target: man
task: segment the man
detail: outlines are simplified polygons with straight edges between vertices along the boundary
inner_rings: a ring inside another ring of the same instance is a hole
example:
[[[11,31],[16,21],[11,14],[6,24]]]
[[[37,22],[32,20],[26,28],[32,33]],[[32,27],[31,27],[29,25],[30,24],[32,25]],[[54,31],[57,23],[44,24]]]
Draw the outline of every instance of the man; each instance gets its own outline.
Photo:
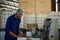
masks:
[[[19,25],[21,21],[21,18],[23,13],[22,9],[18,9],[16,12],[16,14],[12,15],[9,17],[8,18],[6,24],[6,28],[5,29],[6,33],[5,36],[5,40],[17,40],[17,37],[21,37],[22,36],[22,32],[19,31]]]

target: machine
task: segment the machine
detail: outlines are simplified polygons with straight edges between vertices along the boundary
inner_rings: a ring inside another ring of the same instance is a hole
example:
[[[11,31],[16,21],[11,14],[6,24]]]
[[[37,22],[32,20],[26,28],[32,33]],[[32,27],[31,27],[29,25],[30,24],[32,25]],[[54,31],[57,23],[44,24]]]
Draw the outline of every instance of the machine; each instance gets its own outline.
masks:
[[[43,28],[44,26],[43,37],[44,35],[43,40],[59,40],[58,31],[58,19],[55,19],[47,18],[44,23],[44,24]]]

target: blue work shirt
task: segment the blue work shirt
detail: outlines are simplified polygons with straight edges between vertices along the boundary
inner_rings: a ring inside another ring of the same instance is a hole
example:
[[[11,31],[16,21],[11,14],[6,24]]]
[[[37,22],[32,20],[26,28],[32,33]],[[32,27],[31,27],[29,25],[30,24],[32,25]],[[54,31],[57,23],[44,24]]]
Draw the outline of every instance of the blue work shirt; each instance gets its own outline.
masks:
[[[13,15],[9,17],[8,18],[6,24],[6,28],[5,29],[6,33],[5,34],[5,38],[7,38],[9,40],[15,40],[15,38],[8,33],[11,31],[15,34],[17,33],[16,29],[17,30],[18,27],[19,30],[19,25],[21,21],[21,19],[16,19],[14,15]],[[17,28],[16,27],[16,21],[18,24]]]

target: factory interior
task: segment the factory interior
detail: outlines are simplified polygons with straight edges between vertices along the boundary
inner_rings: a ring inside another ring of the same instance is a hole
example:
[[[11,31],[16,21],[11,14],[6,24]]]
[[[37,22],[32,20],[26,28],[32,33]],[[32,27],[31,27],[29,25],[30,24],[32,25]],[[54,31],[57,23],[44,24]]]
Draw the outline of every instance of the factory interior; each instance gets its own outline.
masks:
[[[17,37],[17,40],[60,40],[60,0],[0,0],[0,40],[5,40],[4,36],[5,38],[5,30],[6,26],[5,28],[6,24],[7,18],[12,15],[16,13],[16,10],[20,8],[21,9],[23,10],[23,14],[21,18],[21,22],[19,26],[20,31],[22,31],[23,35],[22,37]]]

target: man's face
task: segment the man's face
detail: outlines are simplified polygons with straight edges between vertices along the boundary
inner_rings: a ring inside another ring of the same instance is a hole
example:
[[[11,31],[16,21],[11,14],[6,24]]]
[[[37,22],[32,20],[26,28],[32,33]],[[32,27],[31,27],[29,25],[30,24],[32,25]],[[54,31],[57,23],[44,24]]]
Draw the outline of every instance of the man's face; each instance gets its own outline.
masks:
[[[18,13],[16,14],[18,18],[21,18],[23,14],[23,12]]]

